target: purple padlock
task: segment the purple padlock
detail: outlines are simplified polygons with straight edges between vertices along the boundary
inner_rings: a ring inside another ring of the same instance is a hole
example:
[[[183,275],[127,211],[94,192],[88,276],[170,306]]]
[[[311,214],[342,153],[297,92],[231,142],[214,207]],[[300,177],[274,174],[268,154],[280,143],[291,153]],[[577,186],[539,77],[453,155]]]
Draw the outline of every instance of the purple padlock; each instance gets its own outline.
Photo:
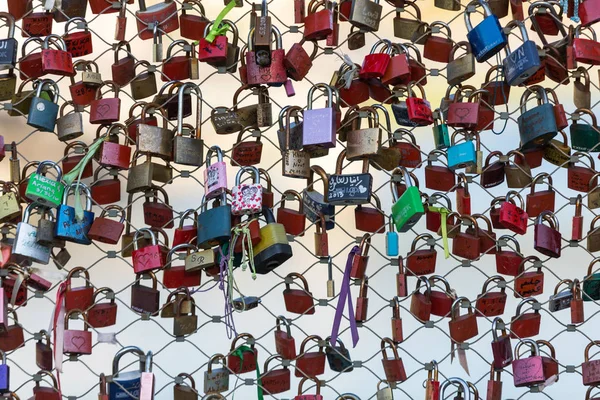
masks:
[[[6,356],[5,352],[0,350],[0,354],[2,359],[0,366],[0,394],[5,393],[10,391],[9,385],[10,381],[10,374],[9,376],[10,370],[7,364]]]
[[[208,200],[219,196],[226,191],[227,187],[226,165],[223,159],[223,153],[219,146],[212,146],[207,153],[206,158],[206,168],[204,172],[204,179],[205,195]],[[217,156],[217,163],[211,164],[212,155],[216,152]]]
[[[319,148],[333,148],[336,144],[335,112],[333,106],[333,89],[328,85],[320,83],[313,86],[308,93],[308,108],[304,111],[303,130],[303,146],[305,151],[310,151]],[[327,108],[313,109],[313,96],[316,88],[321,89],[327,93]]]

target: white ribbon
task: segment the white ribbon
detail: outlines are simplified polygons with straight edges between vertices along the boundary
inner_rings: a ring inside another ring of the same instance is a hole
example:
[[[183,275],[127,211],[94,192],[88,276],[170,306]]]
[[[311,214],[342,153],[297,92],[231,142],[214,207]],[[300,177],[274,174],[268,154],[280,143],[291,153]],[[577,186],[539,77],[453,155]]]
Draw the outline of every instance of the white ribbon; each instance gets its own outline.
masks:
[[[344,54],[343,59],[344,63],[351,67],[350,68],[350,69],[342,75],[342,79],[344,80],[345,84],[345,89],[349,89],[355,76],[358,71],[358,69],[357,65],[353,62],[352,61],[348,55]]]

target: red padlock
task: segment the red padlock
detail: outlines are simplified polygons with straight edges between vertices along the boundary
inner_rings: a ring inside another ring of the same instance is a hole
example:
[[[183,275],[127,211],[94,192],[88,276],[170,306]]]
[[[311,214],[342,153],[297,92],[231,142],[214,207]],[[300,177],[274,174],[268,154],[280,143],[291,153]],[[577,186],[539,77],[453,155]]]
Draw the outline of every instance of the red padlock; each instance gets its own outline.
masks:
[[[167,49],[166,59],[163,63],[162,69],[161,80],[167,82],[177,80],[181,81],[191,79],[191,67],[192,59],[194,56],[193,46],[186,41],[181,39],[172,42]],[[185,55],[174,55],[180,51],[175,51],[176,46],[180,47],[185,53]]]
[[[165,265],[165,256],[159,244],[158,244],[156,236],[154,232],[148,228],[142,228],[137,230],[133,236],[133,243],[132,260],[135,274],[140,274],[149,271],[160,269]],[[150,235],[151,243],[145,247],[139,248],[138,245],[138,240],[145,234]]]
[[[410,313],[416,318],[419,322],[424,323],[430,320],[432,306],[431,299],[431,285],[428,279],[424,277],[419,277],[416,284],[416,288],[411,297]],[[419,291],[419,290],[422,283],[424,284],[425,288],[424,294]]]
[[[193,252],[199,251],[195,245],[185,243],[173,247],[167,255],[164,268],[163,283],[166,288],[193,287],[202,285],[201,284],[202,269],[187,271],[184,265],[178,266],[173,266],[174,261],[173,258],[176,253],[185,250],[189,256]]]
[[[143,207],[144,221],[145,224],[151,227],[168,229],[174,227],[174,214],[173,209],[170,205],[168,195],[165,189],[155,186],[145,192],[145,201],[142,206]],[[158,193],[162,194],[163,198],[160,202]]]
[[[541,173],[533,179],[530,192],[526,198],[526,210],[529,217],[537,217],[544,211],[554,212],[555,206],[555,193],[552,187],[553,183],[552,177],[546,173]],[[541,191],[535,191],[535,187],[536,183],[544,184],[544,180],[547,180],[548,189]]]
[[[178,7],[179,5],[176,1],[170,0],[166,0],[161,3],[155,4],[148,8],[146,8],[145,1],[141,0],[139,10],[135,12],[138,35],[142,40],[152,39],[154,35],[153,29],[148,28],[152,26],[157,29],[162,34],[166,34],[179,29]]]
[[[452,303],[451,314],[451,318],[449,322],[449,332],[452,340],[458,343],[462,343],[478,335],[477,319],[475,313],[474,315],[470,302],[468,307],[468,313],[464,315],[460,315],[460,307],[462,306],[462,302],[469,302],[469,300],[465,297],[459,297]]]
[[[450,58],[450,54],[454,45],[454,43],[451,37],[451,31],[449,25],[440,21],[435,21],[429,25],[429,27],[426,31],[426,40],[424,46],[423,57],[430,60],[442,63],[448,63]],[[445,36],[434,36],[433,33],[436,33],[434,27],[437,27],[437,32],[441,28],[445,28],[446,32]],[[415,36],[420,34],[420,26],[416,31]],[[421,23],[421,25],[428,25],[425,23]]]
[[[43,12],[33,12],[23,16],[22,27],[22,37],[43,37],[52,34],[53,17],[53,13],[47,11]],[[28,5],[31,7],[31,4]]]
[[[382,210],[381,203],[378,196],[373,192],[371,196],[375,201],[375,208],[369,207],[363,207],[362,205],[358,205],[355,209],[355,225],[356,229],[364,232],[375,233],[381,233],[385,232],[385,216]]]
[[[66,311],[64,319],[63,353],[73,355],[87,355],[92,354],[92,335],[88,327],[87,313],[79,309],[72,309],[74,310]],[[84,331],[69,329],[69,320],[71,315],[77,313],[83,315],[84,325]]]
[[[398,355],[396,347],[392,340],[389,338],[383,338],[381,341],[381,351],[383,356],[382,361],[383,367],[387,382],[390,383],[402,382],[406,380],[407,376],[405,370],[402,359]],[[386,345],[390,347],[392,350],[394,357],[393,359],[389,358],[386,352]]]
[[[304,277],[304,276],[298,273],[291,273],[286,276],[286,288],[283,292],[285,305],[288,312],[299,314],[315,314],[314,302],[312,294],[309,290],[308,283]],[[303,284],[303,289],[291,289],[290,286],[294,278],[298,278]]]
[[[98,167],[94,173],[94,180],[91,186],[92,199],[99,205],[110,204],[119,202],[121,198],[121,188],[120,181],[118,177],[118,170],[115,169],[109,170],[109,174],[113,175],[113,179],[104,179],[100,180],[99,172],[106,169],[102,167]],[[107,176],[105,174],[101,177]]]
[[[434,275],[428,278],[432,288],[431,293],[431,313],[434,315],[444,317],[450,317],[452,309],[452,305],[456,297],[455,292],[450,286],[449,282],[446,279],[439,275]],[[443,284],[442,290],[434,290],[438,285],[435,284],[439,281]]]
[[[335,86],[338,91],[342,107],[351,107],[356,106],[368,100],[370,95],[370,86],[366,81],[360,80],[358,76],[359,70],[359,66],[355,63],[353,69],[348,63],[343,63],[337,73],[337,78],[335,84]],[[345,120],[349,123],[357,118],[358,113],[353,111],[351,114],[349,109]],[[346,124],[347,129],[353,129],[351,125]],[[344,138],[342,131],[340,131],[340,137]],[[346,139],[339,139],[343,141]]]
[[[124,209],[116,205],[109,205],[104,208],[99,216],[95,218],[89,231],[87,236],[91,239],[100,242],[110,244],[118,244],[124,229],[125,213]],[[117,217],[120,213],[120,220],[113,220],[108,218],[107,213],[111,214],[111,210],[115,210],[113,215]],[[93,190],[92,192],[92,198],[93,196]]]
[[[439,160],[440,156],[447,158],[446,153],[440,150],[432,150],[428,156],[428,161],[425,170],[425,185],[428,189],[446,192],[452,190],[456,182],[454,172],[447,167],[447,160],[445,165],[437,166],[432,165],[432,160]]]
[[[559,378],[559,364],[557,360],[554,346],[549,342],[545,340],[537,339],[536,343],[541,350],[542,345],[548,347],[550,352],[549,356],[543,355],[540,349],[540,355],[542,355],[543,374],[546,381],[554,377],[557,382]]]
[[[67,276],[66,280],[65,307],[66,313],[76,309],[86,310],[93,305],[94,289],[90,281],[90,276],[87,270],[82,267],[76,267],[71,270]],[[71,281],[75,274],[80,274],[83,273],[83,277],[85,281],[85,286],[73,288],[72,287]]]
[[[392,44],[391,57],[384,75],[381,80],[384,85],[391,85],[393,86],[402,84],[407,85],[411,80],[411,71],[407,54],[408,50],[400,45],[396,44]]]
[[[536,219],[534,227],[534,249],[548,257],[559,258],[561,254],[562,238],[559,229],[559,221],[551,211],[542,211]],[[544,225],[544,221],[548,222],[549,225]]]
[[[198,58],[200,62],[215,63],[226,63],[227,59],[228,41],[228,37],[225,35],[221,35],[217,36],[211,41],[206,40],[206,36],[208,35],[213,24],[209,23],[206,27],[204,33],[204,37],[199,40]],[[226,24],[233,28],[235,26],[227,22],[227,20],[223,20],[220,25]]]
[[[477,316],[493,317],[504,314],[506,304],[507,296],[505,292],[506,282],[504,278],[498,275],[496,275],[487,279],[484,284],[480,295],[478,295],[476,304]],[[488,291],[489,283],[494,283],[500,288],[499,292]]]
[[[421,54],[418,49],[414,44],[410,43],[404,43],[400,46],[408,50],[413,50],[415,53],[415,58],[412,57],[408,51],[406,53],[408,58],[410,70],[410,77],[411,81],[419,83],[424,86],[427,84],[427,77],[428,73],[427,69],[425,65],[422,61]]]
[[[400,343],[404,341],[403,332],[403,328],[402,319],[400,315],[400,300],[398,296],[394,297],[393,315],[391,319],[391,323],[392,339],[394,343]]]
[[[411,82],[408,86],[408,98],[406,99],[406,103],[408,111],[408,119],[419,126],[424,126],[433,124],[433,117],[430,103],[427,101],[424,88],[420,83]],[[413,97],[414,94],[412,88],[415,86],[420,89],[422,98]]]
[[[554,4],[548,3],[532,3],[529,8],[528,12],[532,19],[532,24],[530,29],[542,36],[546,35],[553,36],[558,35],[560,31],[565,37],[564,30],[562,23],[562,18],[563,12],[562,7],[558,6],[559,10],[557,14]]]
[[[112,79],[118,86],[126,86],[135,76],[135,67],[136,61],[131,52],[131,48],[129,42],[119,42],[114,51],[114,62],[111,67]],[[120,59],[117,57],[120,50],[126,51],[126,56]]]
[[[580,324],[585,321],[584,310],[584,305],[580,283],[579,279],[573,279],[572,293],[573,297],[570,303],[571,313],[571,324]]]
[[[413,240],[410,251],[406,259],[406,267],[407,269],[406,274],[410,276],[418,276],[431,274],[435,273],[437,257],[437,252],[435,249],[435,241],[432,235],[428,234],[420,234]],[[419,240],[424,240],[429,245],[429,249],[417,249],[417,244]]]
[[[359,295],[357,299],[356,305],[356,309],[355,318],[356,322],[367,322],[368,308],[368,276],[365,275],[361,281]]]
[[[324,373],[326,357],[322,343],[323,343],[323,339],[317,335],[311,335],[306,337],[301,344],[300,353],[296,361],[295,377],[306,377],[313,378]],[[308,352],[307,346],[310,341],[317,343],[318,351]]]
[[[591,341],[586,347],[584,351],[584,361],[582,364],[582,371],[583,385],[588,386],[595,386],[600,384],[600,360],[590,360],[590,350],[595,346],[600,346],[600,341],[596,340],[597,341]]]
[[[492,226],[491,222],[485,215],[481,214],[473,214],[472,217],[477,220],[483,220],[486,224],[487,230],[478,227],[477,234],[479,238],[480,242],[480,255],[491,254],[496,254],[497,251],[496,246],[496,233],[492,231]],[[474,226],[469,226],[466,231],[467,234],[474,234]]]
[[[484,83],[482,85],[481,89],[488,91],[488,96],[484,95],[481,99],[489,104],[495,106],[507,104],[509,100],[511,86],[506,82],[503,71],[498,69],[498,65],[494,65],[487,71]],[[496,75],[492,81],[492,74]]]
[[[0,314],[5,314],[0,317],[0,332],[5,333],[7,329],[8,320],[5,316],[8,305],[12,299],[14,293],[17,280],[21,280],[21,285],[20,285],[14,300],[14,306],[27,306],[27,296],[28,298],[27,290],[28,284],[25,270],[21,268],[18,264],[12,262],[8,262],[2,267],[8,269],[9,273],[6,277],[0,279],[0,290],[3,290],[4,294],[0,293],[0,297],[6,296],[4,302],[0,301]]]
[[[401,156],[399,166],[407,168],[414,168],[418,166],[422,163],[422,158],[420,146],[418,145],[414,136],[411,132],[402,128],[398,128],[393,134],[393,138],[389,146],[400,150]],[[409,141],[400,141],[405,136],[409,138]],[[418,182],[413,178],[413,182]],[[414,185],[418,187],[418,183]],[[391,174],[395,177],[394,173]],[[398,175],[402,177],[402,174]]]
[[[369,257],[368,255],[371,244],[371,236],[368,234],[364,234],[361,240],[359,253],[354,255],[352,261],[352,267],[350,273],[350,277],[356,279],[363,279],[365,276],[366,269],[368,265]]]
[[[499,218],[499,223],[508,229],[518,234],[523,235],[527,232],[528,217],[527,212],[523,210],[523,200],[517,191],[509,191],[506,196],[505,201],[501,203]],[[520,207],[516,206],[513,202],[509,201],[516,196],[520,201]]]
[[[476,220],[472,216],[466,215],[456,218],[463,223],[465,219],[470,221],[473,229],[471,231],[459,232],[454,236],[452,244],[452,254],[460,258],[465,258],[470,260],[474,260],[478,259],[481,253],[481,241],[479,235],[479,228]]]
[[[308,12],[304,21],[304,40],[324,40],[332,33],[334,28],[333,13],[334,11],[328,8],[325,0],[311,0],[308,6]],[[322,10],[318,10],[319,6],[324,8]]]
[[[498,249],[495,256],[497,273],[512,276],[517,276],[519,273],[519,267],[524,258],[520,251],[520,246],[517,240],[513,237],[509,235],[503,235],[498,240],[499,246],[507,246],[506,241],[510,241],[515,245],[515,250],[502,250],[502,247]]]
[[[114,81],[105,81],[102,85],[98,87],[95,98],[91,103],[90,110],[90,124],[110,124],[119,121],[120,115],[121,100],[118,96],[120,88]],[[102,89],[104,86],[112,88],[108,91],[112,91],[115,93],[115,97],[111,98],[102,98],[103,94]]]
[[[313,46],[313,50],[310,56],[303,47],[304,42],[307,40],[303,38],[299,43],[294,43],[285,55],[283,62],[287,72],[288,77],[296,81],[302,81],[312,67],[312,62],[316,56],[319,47],[315,41],[311,41]]]
[[[257,367],[258,353],[258,349],[255,348],[255,339],[250,333],[241,333],[236,336],[232,342],[229,353],[227,357],[227,368],[237,375],[249,372],[255,371]],[[245,344],[236,347],[236,342],[241,339],[245,339]],[[238,351],[243,354],[238,355]]]
[[[282,199],[280,203],[280,207],[277,212],[277,223],[284,225],[286,233],[295,236],[303,236],[305,230],[306,218],[304,212],[304,204],[299,193],[293,190],[289,189],[282,194]],[[299,204],[299,209],[298,211],[285,207],[285,201],[293,198],[298,200]]]
[[[39,44],[40,49],[43,43],[43,40],[37,37],[31,37],[25,40],[21,48],[21,57],[19,61],[20,79],[22,80],[39,78],[43,76],[42,65],[41,51],[33,53],[35,52],[26,53],[26,48],[28,44],[33,42]]]
[[[561,131],[565,129],[569,126],[569,122],[563,105],[560,103],[555,91],[551,88],[545,88],[547,95],[552,98],[554,115],[558,129]]]
[[[92,35],[88,28],[87,21],[83,18],[77,17],[75,18],[70,18],[65,25],[65,34],[62,36],[66,46],[66,50],[70,53],[73,58],[87,55],[93,53]],[[69,33],[69,25],[75,22],[78,26],[75,28],[80,28],[80,23],[83,27],[84,31]]]
[[[385,39],[377,41],[372,47],[369,54],[366,55],[359,73],[359,77],[364,80],[374,78],[380,79],[385,75],[391,59],[392,45],[390,41]],[[381,52],[376,52],[381,47]]]
[[[180,244],[191,243],[193,239],[197,236],[197,221],[198,215],[195,209],[188,209],[181,214],[179,224],[177,228],[175,229],[173,239],[173,245],[174,247]],[[192,225],[184,225],[186,219],[192,219]]]
[[[87,320],[90,326],[97,328],[112,326],[116,324],[117,311],[118,309],[115,300],[115,294],[113,290],[107,287],[96,289],[93,298],[94,305],[87,311]],[[106,299],[110,299],[110,302],[104,303],[97,303],[98,296],[104,293],[106,294]]]
[[[536,298],[530,297],[522,300],[517,306],[515,315],[511,320],[511,324],[510,328],[511,332],[511,338],[516,339],[520,339],[532,337],[539,334],[541,322],[541,315],[539,312],[541,306]],[[533,307],[534,312],[522,312],[522,307],[531,303]]]
[[[466,86],[458,89],[452,101],[448,106],[448,114],[446,119],[448,126],[459,128],[471,129],[477,127],[478,122],[480,106],[479,102],[471,102],[471,96],[468,96],[468,101],[466,102],[461,101],[463,98],[463,94],[469,86]],[[476,91],[473,88],[472,92]]]
[[[8,9],[8,13],[12,15],[15,20],[17,21],[23,18],[27,14],[29,14],[32,10],[32,3],[28,1],[26,2],[19,0],[8,0],[7,3]]]
[[[63,154],[62,169],[63,174],[66,174],[72,171],[85,156],[88,150],[88,146],[84,142],[78,141],[73,141],[65,147]],[[89,178],[93,176],[92,162],[88,162],[81,173],[81,178]],[[71,153],[72,150],[74,154]]]
[[[179,20],[181,36],[188,39],[198,41],[204,37],[204,32],[206,27],[211,21],[204,15],[206,15],[204,7],[199,0],[184,0],[182,4],[182,11]],[[198,6],[201,15],[191,15],[186,12],[194,9],[194,6]]]
[[[289,368],[287,366],[277,369],[268,369],[269,363],[273,360],[283,361],[283,357],[276,354],[266,358],[264,365],[263,374],[261,377],[261,384],[262,388],[266,393],[271,395],[288,391],[290,389],[291,375]]]
[[[118,123],[110,126],[106,133],[109,137],[109,140],[104,141],[101,146],[96,158],[100,165],[107,168],[114,168],[120,170],[125,170],[129,169],[131,157],[131,147],[128,146],[134,141],[128,136],[127,129],[125,125]],[[118,144],[119,133],[124,136],[124,145]],[[99,139],[102,126],[100,126],[95,136]]]
[[[596,22],[600,21],[600,2],[597,0],[587,0],[579,4],[579,17],[581,21],[581,26],[590,26]]]
[[[593,65],[600,65],[600,44],[598,44],[595,31],[591,27],[583,28],[591,31],[592,39],[582,38],[580,36],[582,29],[580,25],[575,28],[574,35],[570,48],[575,61]]]
[[[582,204],[582,196],[583,195],[579,194],[576,199],[576,207],[575,214],[572,220],[572,233],[571,240],[575,241],[579,241],[583,239],[583,227]]]
[[[597,180],[594,161],[589,153],[577,152],[571,155],[571,159],[579,157],[579,161],[583,156],[589,160],[589,166],[577,166],[575,162],[570,162],[567,169],[568,175],[567,185],[569,189],[581,192],[586,193],[593,187],[597,186]]]
[[[72,56],[66,49],[66,45],[64,41],[60,36],[53,34],[46,36],[43,44],[41,57],[42,65],[42,75],[51,74],[62,76],[71,76],[75,74],[73,66]],[[51,39],[53,44],[58,47],[56,49],[50,49]]]
[[[85,106],[90,105],[95,98],[97,88],[98,87],[82,81],[75,82],[75,75],[70,77],[71,83],[69,87],[73,104],[80,106]],[[84,70],[92,71],[92,66],[96,66],[96,73],[98,70],[97,64],[92,61],[77,60],[73,65],[75,70],[79,69],[79,65],[83,66]],[[65,105],[61,106],[61,113]]]
[[[519,274],[514,281],[515,297],[527,297],[536,296],[543,293],[544,283],[544,275],[541,263],[538,257],[534,256],[529,256],[524,258],[519,267]],[[535,271],[525,272],[525,264],[528,262],[534,262],[534,265]]]
[[[493,340],[491,344],[493,357],[492,369],[496,369],[500,370],[511,364],[513,360],[513,354],[510,336],[507,332],[503,320],[499,317],[495,317],[492,323],[492,330]],[[501,328],[497,325],[502,323],[502,335],[498,336],[497,331]]]
[[[286,66],[284,62],[285,52],[283,46],[280,32],[274,25],[270,30],[276,41],[275,49],[270,50],[270,64],[266,66],[261,65],[261,56],[260,52],[255,51],[253,35],[256,30],[250,29],[248,37],[248,48],[246,54],[246,63],[247,73],[246,73],[248,85],[253,86],[264,84],[272,86],[278,86],[286,82],[287,78]]]
[[[276,319],[276,329],[274,333],[275,338],[275,342],[276,352],[284,359],[289,360],[293,360],[297,357],[295,340],[291,334],[290,324],[287,319],[283,316],[277,316]],[[286,330],[284,331],[280,329],[280,323],[284,323]]]

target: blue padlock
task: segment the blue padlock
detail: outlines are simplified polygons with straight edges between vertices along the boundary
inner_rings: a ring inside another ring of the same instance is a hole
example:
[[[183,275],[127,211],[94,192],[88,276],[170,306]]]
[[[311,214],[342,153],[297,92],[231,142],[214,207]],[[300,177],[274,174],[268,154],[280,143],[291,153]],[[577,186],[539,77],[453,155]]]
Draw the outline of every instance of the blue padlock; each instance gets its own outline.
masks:
[[[397,257],[399,254],[399,239],[398,234],[395,230],[393,221],[393,217],[390,215],[389,217],[388,232],[386,232],[386,255],[389,257]]]
[[[197,245],[199,248],[206,249],[229,242],[231,234],[231,205],[227,203],[227,192],[223,192],[217,200],[221,203],[209,209],[207,207],[207,201],[203,195],[201,210],[197,220]]]
[[[498,17],[492,14],[488,4],[485,0],[476,0],[469,3],[464,13],[464,18],[468,33],[467,38],[472,47],[472,51],[475,56],[477,61],[481,63],[489,59],[495,55],[507,45],[508,41],[507,37],[500,24]],[[484,11],[484,20],[473,29],[470,19],[470,14],[475,11],[477,5],[481,6]]]
[[[468,167],[476,164],[477,160],[476,150],[475,146],[469,136],[468,132],[464,130],[459,130],[454,132],[451,138],[451,145],[447,150],[448,168],[454,171],[455,170]],[[461,133],[465,135],[465,141],[461,143],[455,144],[456,135]],[[479,148],[479,135],[476,135],[476,141]]]
[[[59,107],[57,103],[59,98],[59,89],[55,82],[51,80],[45,79],[37,82],[37,87],[35,95],[32,99],[27,120],[27,124],[44,132],[53,132],[55,127],[56,121],[58,115]],[[51,88],[53,91],[52,95],[53,101],[48,100],[42,96],[42,91],[45,87],[47,92]]]
[[[503,61],[503,72],[509,85],[513,86],[517,86],[524,82],[541,67],[541,63],[535,42],[529,40],[526,28],[523,22],[518,20],[513,20],[506,25],[505,29],[511,29],[518,26],[524,43],[514,51],[511,52],[509,45],[505,46],[506,57]]]
[[[547,94],[543,87],[535,85],[528,88],[528,90],[524,91],[520,102],[520,108],[521,114],[517,119],[519,130],[521,145],[521,151],[542,147],[558,134],[558,129],[555,118],[553,106],[548,100]],[[526,104],[531,93],[536,93],[538,105],[533,108],[528,110]]]
[[[5,393],[10,391],[10,370],[7,364],[6,359],[6,355],[4,351],[0,350],[1,359],[0,368],[0,393]]]
[[[74,182],[65,189],[63,196],[62,204],[57,208],[57,216],[54,233],[56,238],[80,244],[90,245],[91,241],[87,236],[89,230],[94,220],[94,214],[91,210],[92,207],[91,192],[88,186],[82,183]],[[86,196],[86,204],[82,221],[75,218],[75,208],[71,206],[67,205],[68,196],[70,192],[75,192],[73,191],[78,190]]]
[[[145,354],[140,348],[133,346],[129,346],[123,348],[116,353],[113,359],[112,370],[112,378],[108,388],[109,400],[121,400],[126,399],[139,398],[141,383],[141,375],[145,368]],[[119,361],[124,355],[131,353],[141,358],[140,359],[139,370],[133,371],[121,372],[119,369]]]

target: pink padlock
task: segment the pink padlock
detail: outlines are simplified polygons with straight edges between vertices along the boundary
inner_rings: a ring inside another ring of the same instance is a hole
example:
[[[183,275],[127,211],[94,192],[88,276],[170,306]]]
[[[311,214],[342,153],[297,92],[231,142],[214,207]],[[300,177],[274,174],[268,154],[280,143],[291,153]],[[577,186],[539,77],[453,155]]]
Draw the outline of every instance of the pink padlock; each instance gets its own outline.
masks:
[[[545,381],[543,367],[543,361],[539,351],[539,347],[535,341],[531,339],[522,339],[515,349],[515,358],[512,364],[514,383],[515,387],[531,386],[546,382]],[[531,348],[531,355],[526,358],[520,358],[519,350],[522,345],[529,345]]]
[[[295,90],[293,85],[293,81],[290,79],[286,79],[288,80],[284,83],[284,87],[286,92],[287,97],[292,97],[296,95]]]
[[[217,197],[226,191],[227,187],[226,165],[223,159],[223,153],[220,147],[216,146],[212,146],[207,153],[206,158],[206,168],[204,172],[204,183],[206,199],[211,199]],[[217,161],[215,164],[211,164],[212,155],[216,152],[217,156]]]
[[[259,213],[262,209],[262,200],[263,194],[262,189],[262,185],[260,185],[260,172],[256,167],[250,166],[240,167],[235,179],[235,185],[232,190],[232,199],[231,211],[233,215],[250,215]],[[244,172],[247,172],[253,174],[254,183],[248,184],[242,183],[241,178]]]

